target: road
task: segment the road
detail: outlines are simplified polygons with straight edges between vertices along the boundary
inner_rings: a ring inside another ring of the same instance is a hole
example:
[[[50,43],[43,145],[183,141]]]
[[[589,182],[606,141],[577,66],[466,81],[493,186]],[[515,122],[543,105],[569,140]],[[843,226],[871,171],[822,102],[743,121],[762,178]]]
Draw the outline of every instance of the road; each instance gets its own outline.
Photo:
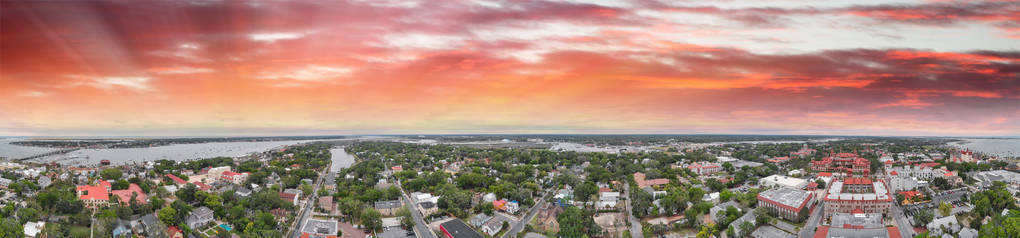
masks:
[[[401,199],[405,206],[407,206],[409,210],[411,210],[412,217],[414,218],[415,222],[414,230],[418,238],[435,238],[434,233],[429,229],[427,225],[424,221],[422,213],[418,210],[418,206],[414,205],[413,201],[402,187],[399,180],[395,183],[401,191],[403,195]]]
[[[629,191],[629,186],[625,186],[625,193],[627,197],[626,209],[629,221],[630,221],[631,225],[630,231],[632,238],[643,238],[642,226],[640,222],[633,214],[631,207],[631,203],[632,199],[629,199],[630,192]]]
[[[544,203],[546,198],[550,192],[546,191],[536,204],[532,206],[524,217],[519,221],[513,225],[510,230],[503,235],[503,238],[507,238],[514,237],[529,223],[531,219],[533,219],[539,209],[540,204]]]
[[[310,216],[314,207],[318,192],[323,182],[325,176],[323,172],[327,173],[332,163],[329,163],[319,174],[316,183],[313,187],[313,192],[310,194],[302,194],[306,200],[305,205],[301,211],[299,215],[300,219],[296,223],[296,227],[292,227],[291,232],[290,238],[296,238],[300,236],[300,230],[304,223]]]
[[[903,212],[902,207],[898,205],[894,205],[892,209],[892,214],[895,219],[897,226],[900,231],[902,237],[914,237],[914,233],[912,227],[907,219],[905,214]]]
[[[809,216],[805,222],[805,226],[801,230],[798,235],[798,237],[803,238],[810,238],[814,237],[815,229],[812,229],[818,227],[820,221],[822,209],[824,208],[822,203],[816,204],[813,212]]]
[[[893,214],[891,214],[895,221],[896,225],[900,232],[902,237],[914,237],[915,233],[913,230],[913,228],[907,220],[906,216],[903,211],[903,207],[900,205],[900,201],[894,201],[891,209]],[[887,174],[880,177],[886,184],[890,184],[890,179]]]

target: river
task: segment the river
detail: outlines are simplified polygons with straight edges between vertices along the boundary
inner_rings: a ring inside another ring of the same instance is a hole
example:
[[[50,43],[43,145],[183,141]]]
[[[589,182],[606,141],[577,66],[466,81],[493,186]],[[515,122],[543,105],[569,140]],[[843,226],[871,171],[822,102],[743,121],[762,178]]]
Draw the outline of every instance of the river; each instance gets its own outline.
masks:
[[[126,164],[165,159],[178,161],[217,157],[239,157],[306,142],[312,142],[320,140],[293,140],[291,141],[231,142],[217,142],[193,144],[177,144],[162,146],[138,148],[94,149],[83,149],[63,154],[53,155],[31,160],[35,162],[49,162],[53,161],[66,165],[90,165],[97,164],[101,160],[110,160],[112,164]]]
[[[0,140],[0,157],[11,159],[16,159],[23,158],[55,151],[60,149],[39,147],[25,146],[9,144],[13,142],[26,140],[22,138],[4,138]]]
[[[349,168],[354,164],[356,160],[354,156],[346,152],[344,148],[340,147],[341,148],[335,148],[330,150],[331,155],[332,165],[330,169],[331,172],[337,172],[345,168]]]
[[[967,149],[989,155],[1001,157],[1016,157],[1020,156],[1020,139],[961,139],[965,141],[947,143],[948,145],[959,148]]]

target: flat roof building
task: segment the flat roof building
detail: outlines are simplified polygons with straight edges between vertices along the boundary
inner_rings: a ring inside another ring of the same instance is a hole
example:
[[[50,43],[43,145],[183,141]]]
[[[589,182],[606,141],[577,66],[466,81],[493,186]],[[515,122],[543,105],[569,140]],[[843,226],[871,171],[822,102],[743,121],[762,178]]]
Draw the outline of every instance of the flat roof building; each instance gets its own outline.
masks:
[[[890,213],[893,199],[886,185],[881,181],[875,181],[865,178],[848,178],[842,181],[835,181],[828,189],[824,198],[824,214],[847,213],[881,213],[887,215]]]
[[[469,226],[459,219],[454,219],[449,221],[445,222],[440,225],[440,229],[442,232],[445,238],[485,238],[481,234],[470,228]]]
[[[786,187],[770,190],[759,193],[758,197],[758,206],[765,207],[772,213],[780,217],[793,221],[800,221],[807,217],[809,208],[814,202],[814,196],[808,191]]]
[[[759,184],[760,183],[767,186],[779,186],[792,188],[799,189],[803,189],[808,184],[808,180],[786,176],[778,175],[772,175],[759,180]]]

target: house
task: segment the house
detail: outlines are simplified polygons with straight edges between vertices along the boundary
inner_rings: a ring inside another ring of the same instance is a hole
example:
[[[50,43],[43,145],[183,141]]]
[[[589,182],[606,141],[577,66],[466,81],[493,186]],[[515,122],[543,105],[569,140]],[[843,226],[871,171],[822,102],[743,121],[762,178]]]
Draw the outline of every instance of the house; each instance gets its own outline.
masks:
[[[516,214],[519,210],[519,202],[515,200],[506,204],[505,209],[506,207],[506,212],[510,213],[511,214]]]
[[[114,228],[112,231],[112,237],[115,238],[129,238],[133,237],[133,234],[131,229],[130,222],[124,220],[118,219],[114,226]]]
[[[484,213],[480,213],[476,215],[468,222],[473,226],[476,227],[480,227],[490,220],[493,217],[487,215]]]
[[[374,207],[379,212],[384,216],[394,216],[401,207],[402,206],[399,200],[392,200],[388,201],[379,201],[375,202]]]
[[[45,188],[52,184],[52,180],[50,177],[46,176],[40,176],[40,177],[37,181],[37,185],[41,188]]]
[[[284,200],[292,203],[292,205],[297,206],[298,196],[297,194],[293,194],[284,192],[280,192],[279,194],[278,192],[279,197]]]
[[[150,230],[157,226],[157,224],[159,221],[157,217],[153,214],[148,214],[143,216],[136,221],[137,225],[134,233],[153,235],[157,234],[162,231]]]
[[[605,208],[616,207],[617,204],[619,200],[620,194],[619,192],[601,192],[600,195],[599,200],[596,205],[599,208]]]
[[[436,203],[432,202],[421,202],[423,203],[418,203],[419,210],[423,213],[424,216],[428,216],[438,212],[438,208]]]
[[[207,207],[203,206],[191,212],[191,213],[186,219],[186,224],[193,229],[197,229],[213,221],[214,217],[213,216],[213,211]]]
[[[243,188],[238,188],[235,192],[235,194],[241,197],[247,197],[251,195],[252,194],[252,190],[245,188],[241,187]]]
[[[955,215],[952,215],[944,217],[935,219],[926,225],[930,235],[939,236],[943,234],[955,234],[959,231],[961,227]]]
[[[182,185],[187,184],[187,182],[179,177],[176,176],[172,174],[166,174],[166,178],[167,177],[173,182],[178,185]]]
[[[220,179],[224,181],[230,182],[236,184],[240,184],[245,182],[249,175],[249,173],[248,172],[240,173],[233,172],[228,170],[229,171],[223,171],[220,176]]]
[[[23,231],[25,237],[33,238],[38,237],[39,233],[41,233],[43,230],[45,226],[45,222],[41,221],[37,222],[28,222],[24,224]]]
[[[490,236],[494,236],[498,232],[503,229],[504,225],[509,221],[508,217],[504,214],[497,214],[480,226],[480,230],[484,233]]]
[[[333,198],[332,196],[321,196],[318,201],[318,203],[319,207],[328,213],[332,213],[334,209]]]
[[[212,186],[206,184],[201,182],[194,182],[193,184],[197,186],[200,190],[208,192],[211,188],[212,190]]]
[[[181,230],[175,226],[169,226],[166,232],[169,238],[183,238],[184,236],[182,230]]]
[[[7,189],[8,187],[13,181],[9,179],[4,178],[0,178],[0,188],[2,188]]]

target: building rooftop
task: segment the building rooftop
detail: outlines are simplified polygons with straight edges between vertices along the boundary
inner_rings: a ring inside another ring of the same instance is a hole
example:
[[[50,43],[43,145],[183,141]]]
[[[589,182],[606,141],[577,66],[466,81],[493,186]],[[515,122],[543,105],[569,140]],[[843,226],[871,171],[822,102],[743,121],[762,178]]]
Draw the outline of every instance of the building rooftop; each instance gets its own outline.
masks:
[[[375,202],[374,207],[377,209],[385,209],[398,208],[402,206],[402,204],[397,200],[392,200],[388,201],[379,201]]]
[[[843,193],[844,181],[836,181],[831,184],[824,199],[829,200],[848,200],[871,201],[891,201],[892,199],[887,188],[883,182],[879,181],[872,181],[871,183],[874,193]],[[847,180],[853,184],[864,184],[857,180],[852,180],[855,178],[852,178]]]
[[[808,183],[807,180],[803,179],[786,176],[778,175],[771,175],[758,181],[769,181],[769,182],[788,187],[799,188],[803,188]]]
[[[305,233],[320,234],[325,234],[336,235],[338,228],[338,221],[334,220],[326,220],[312,219],[308,219],[305,224],[301,231],[301,232]]]
[[[758,197],[778,203],[780,205],[786,206],[792,209],[798,210],[808,203],[812,193],[804,190],[782,187],[780,188],[766,191],[759,193]]]
[[[831,218],[831,227],[860,229],[867,228],[881,228],[885,226],[882,223],[882,214],[878,213],[868,213],[870,214],[862,213],[855,214],[847,213],[834,213]]]
[[[449,221],[448,221],[441,224],[441,229],[444,234],[451,237],[458,238],[483,238],[483,236],[474,230],[469,227],[469,226],[459,219],[454,219]]]

